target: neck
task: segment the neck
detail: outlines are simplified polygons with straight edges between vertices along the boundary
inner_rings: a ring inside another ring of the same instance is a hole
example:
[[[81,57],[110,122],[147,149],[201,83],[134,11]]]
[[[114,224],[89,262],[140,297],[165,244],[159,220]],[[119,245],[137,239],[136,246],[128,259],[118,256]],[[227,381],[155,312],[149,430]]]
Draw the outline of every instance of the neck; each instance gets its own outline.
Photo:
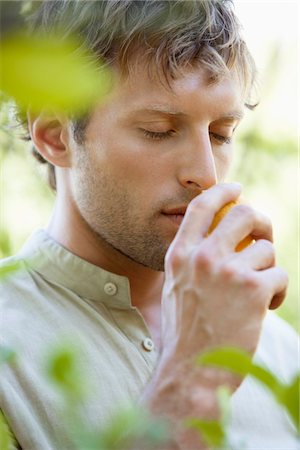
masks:
[[[138,307],[144,316],[144,311],[148,311],[154,308],[159,307],[161,298],[161,293],[164,280],[164,273],[152,270],[137,263],[111,246],[98,235],[94,233],[80,215],[78,210],[69,202],[64,202],[58,195],[55,205],[54,210],[49,223],[46,229],[49,235],[68,250],[77,256],[105,270],[128,278],[130,283],[132,305]]]

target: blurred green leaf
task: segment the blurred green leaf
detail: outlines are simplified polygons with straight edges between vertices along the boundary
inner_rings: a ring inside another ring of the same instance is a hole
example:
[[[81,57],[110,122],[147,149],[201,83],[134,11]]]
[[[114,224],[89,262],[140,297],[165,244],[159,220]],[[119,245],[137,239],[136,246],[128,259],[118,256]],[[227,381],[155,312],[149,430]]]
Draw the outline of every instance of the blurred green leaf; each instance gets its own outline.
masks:
[[[280,401],[287,409],[293,421],[297,428],[299,435],[300,433],[300,375],[298,374],[289,385],[286,386],[282,394]]]
[[[256,157],[262,154],[267,154],[273,157],[284,158],[288,155],[297,155],[297,142],[295,139],[287,137],[277,136],[275,140],[268,137],[259,131],[258,125],[255,131],[254,129],[249,130],[239,137],[239,143],[240,151],[243,151],[245,153],[254,153]]]
[[[19,272],[22,268],[22,263],[21,261],[17,261],[17,262],[8,263],[2,266],[0,266],[0,279],[17,272],[18,270]]]
[[[189,426],[196,429],[200,432],[201,436],[206,444],[210,447],[217,448],[222,448],[225,438],[225,432],[223,427],[221,423],[217,421],[207,421],[196,418],[191,418],[185,423]]]
[[[3,230],[3,234],[1,231],[0,240],[0,258],[4,258],[7,256],[11,255],[11,244],[9,236],[7,232],[7,230]]]
[[[221,421],[224,426],[225,426],[229,423],[230,419],[231,412],[230,407],[230,401],[231,397],[229,389],[226,387],[222,386],[218,388],[217,393],[218,403],[220,408],[221,414]]]
[[[221,414],[220,420],[205,420],[198,418],[188,418],[185,422],[186,426],[193,428],[199,431],[202,438],[207,445],[211,448],[222,448],[226,447],[227,437],[226,431],[230,418],[230,394],[229,390],[225,387],[220,387],[217,392],[218,402]]]
[[[167,427],[163,420],[157,420],[144,411],[137,408],[126,408],[118,411],[107,425],[99,432],[86,436],[82,436],[81,441],[84,448],[89,448],[89,450],[128,450],[133,447],[138,449],[137,445],[142,445],[144,450],[157,448],[157,446],[167,442],[169,435]]]
[[[86,395],[87,385],[79,367],[80,355],[78,348],[70,343],[64,342],[52,349],[46,359],[46,372],[49,378],[57,385],[70,401],[80,401]]]
[[[31,108],[33,112],[37,113],[44,109],[53,109],[78,115],[83,114],[109,91],[112,80],[110,71],[96,62],[94,56],[90,53],[75,39],[63,39],[57,35],[42,36],[37,34],[29,36],[20,32],[16,34],[11,34],[1,41],[0,45],[1,59],[1,65],[0,88],[8,95],[13,97],[21,109]]]
[[[217,349],[199,356],[197,359],[198,364],[215,365],[224,368],[244,377],[250,374],[270,388],[272,390],[282,390],[282,386],[281,384],[272,373],[261,367],[253,363],[251,356],[242,350],[235,348],[226,347]]]
[[[1,411],[0,412],[0,449],[3,450],[11,450],[13,447],[15,443],[14,439],[10,431],[6,421]]]
[[[69,430],[70,436],[74,444],[74,449],[83,450],[124,450],[132,448],[132,444],[137,442],[140,438],[143,443],[143,450],[150,450],[167,439],[168,435],[166,425],[162,420],[158,421],[145,412],[137,408],[120,408],[107,424],[107,425],[100,429],[91,429],[86,422],[82,407],[86,399],[89,387],[88,379],[80,369],[81,349],[65,339],[65,341],[51,349],[50,354],[46,355],[46,373],[60,390],[64,397],[65,403],[65,408],[62,420],[63,425]]]
[[[197,361],[198,364],[211,365],[219,367],[228,370],[244,377],[250,375],[262,383],[270,390],[274,397],[280,404],[286,408],[291,417],[298,432],[300,432],[299,413],[299,376],[296,377],[291,384],[284,384],[268,370],[252,362],[252,357],[241,349],[226,347],[224,348],[216,349],[198,356]]]
[[[15,351],[12,348],[5,346],[0,345],[0,365],[4,364],[5,363],[13,363],[16,359],[16,355]]]

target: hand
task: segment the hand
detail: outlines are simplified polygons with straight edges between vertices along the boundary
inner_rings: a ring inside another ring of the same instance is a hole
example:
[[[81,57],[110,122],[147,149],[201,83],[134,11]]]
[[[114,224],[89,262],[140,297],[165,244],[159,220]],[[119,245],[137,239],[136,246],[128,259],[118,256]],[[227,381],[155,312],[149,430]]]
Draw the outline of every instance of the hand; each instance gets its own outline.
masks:
[[[257,346],[263,320],[268,307],[277,307],[283,301],[288,282],[286,273],[282,269],[275,266],[275,255],[272,240],[272,228],[268,218],[246,205],[237,205],[230,211],[211,234],[207,237],[207,232],[216,212],[228,202],[236,200],[241,192],[240,186],[233,184],[218,184],[204,192],[191,202],[176,236],[167,253],[165,265],[165,282],[162,300],[162,337],[163,347],[159,372],[164,380],[168,379],[184,390],[190,390],[195,394],[195,388],[203,387],[203,370],[195,366],[194,357],[207,349],[227,345],[239,347],[253,354]],[[231,375],[224,377],[217,370],[208,372],[210,379],[204,382],[214,390],[225,381],[234,390],[237,386],[237,379]],[[250,233],[257,242],[238,253],[234,251],[238,243]]]

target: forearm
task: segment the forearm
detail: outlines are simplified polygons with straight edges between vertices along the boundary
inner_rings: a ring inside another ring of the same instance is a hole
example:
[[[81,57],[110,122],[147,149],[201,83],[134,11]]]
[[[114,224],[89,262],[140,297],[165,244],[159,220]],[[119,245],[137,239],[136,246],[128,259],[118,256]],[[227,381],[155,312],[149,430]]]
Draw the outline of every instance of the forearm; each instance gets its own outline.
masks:
[[[220,415],[217,397],[217,388],[223,384],[228,384],[217,371],[207,373],[203,373],[201,369],[190,367],[188,371],[183,370],[182,373],[177,373],[174,366],[174,374],[170,367],[162,367],[158,366],[158,368],[149,384],[144,392],[141,400],[142,406],[146,408],[156,419],[159,418],[167,422],[170,432],[170,442],[168,447],[164,444],[160,449],[158,446],[157,450],[203,450],[208,448],[201,439],[198,431],[187,427],[185,423],[187,418],[194,417],[209,420],[218,420]]]
[[[154,450],[206,450],[207,448],[203,441],[201,440],[199,432],[197,430],[187,427],[184,420],[190,417],[196,417],[196,414],[192,412],[194,407],[189,408],[188,404],[183,404],[178,395],[174,394],[171,398],[160,393],[154,392],[149,387],[143,398],[143,404],[152,415],[157,419],[165,421],[167,427],[169,438],[168,442],[159,446]],[[207,411],[209,416],[213,415],[218,416],[215,412],[217,408],[214,399],[208,399],[207,392],[202,398],[203,413],[200,415],[203,419]],[[201,408],[198,405],[198,412]],[[211,406],[207,407],[210,402]]]

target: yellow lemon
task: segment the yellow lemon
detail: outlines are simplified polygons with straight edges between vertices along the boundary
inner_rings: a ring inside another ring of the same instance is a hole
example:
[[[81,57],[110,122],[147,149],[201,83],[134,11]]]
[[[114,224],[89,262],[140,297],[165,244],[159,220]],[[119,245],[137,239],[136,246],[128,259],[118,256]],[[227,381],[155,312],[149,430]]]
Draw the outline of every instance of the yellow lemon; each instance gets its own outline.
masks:
[[[238,202],[236,201],[232,201],[227,204],[222,208],[218,212],[215,216],[211,225],[208,232],[208,235],[213,231],[225,215],[229,212],[232,207],[238,204]],[[240,242],[235,249],[236,253],[242,250],[254,242],[253,238],[249,235]]]

